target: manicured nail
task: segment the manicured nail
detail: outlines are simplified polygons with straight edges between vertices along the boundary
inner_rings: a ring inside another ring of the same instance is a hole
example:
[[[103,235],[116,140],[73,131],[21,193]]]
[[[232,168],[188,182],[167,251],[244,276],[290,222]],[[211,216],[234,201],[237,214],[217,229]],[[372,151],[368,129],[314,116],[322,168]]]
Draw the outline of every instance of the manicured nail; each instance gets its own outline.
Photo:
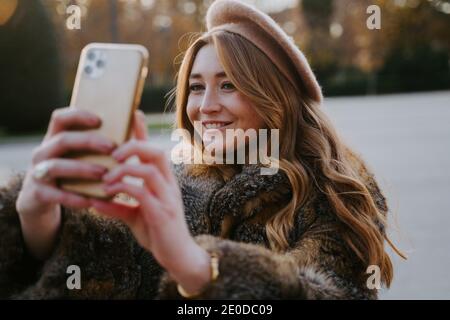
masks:
[[[98,172],[100,172],[104,174],[109,171],[108,170],[106,167],[100,166],[95,166],[94,169],[95,170]]]
[[[89,122],[93,124],[93,125],[98,124],[101,122],[101,119],[97,117],[90,117],[89,120]]]
[[[104,175],[103,174],[102,180],[105,182],[109,182],[111,180],[112,176],[112,175],[110,172],[108,173]]]
[[[100,145],[102,149],[106,151],[109,151],[113,148],[113,144],[109,142],[101,142]]]
[[[109,192],[110,194],[112,190],[111,185],[104,185],[103,188],[104,191],[109,194]]]
[[[95,170],[95,174],[99,179],[103,179],[104,173],[106,173],[102,170],[95,169],[97,170]]]
[[[112,157],[116,159],[118,161],[120,161],[122,157],[121,154],[121,152],[117,150],[112,153]]]
[[[138,116],[142,121],[146,121],[146,117],[144,113],[140,110],[137,111]]]

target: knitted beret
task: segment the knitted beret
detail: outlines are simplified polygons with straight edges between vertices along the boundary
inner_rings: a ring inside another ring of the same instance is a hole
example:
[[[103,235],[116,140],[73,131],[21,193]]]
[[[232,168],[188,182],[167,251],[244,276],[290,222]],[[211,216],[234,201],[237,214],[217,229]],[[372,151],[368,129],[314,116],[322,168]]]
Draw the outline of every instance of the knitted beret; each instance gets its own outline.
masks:
[[[219,30],[226,31],[238,34],[248,40],[266,54],[288,80],[295,85],[305,89],[308,96],[316,102],[321,103],[323,99],[321,89],[314,75],[306,58],[293,41],[271,17],[254,7],[237,0],[216,0],[208,9],[206,16],[206,24],[208,32],[213,32]]]

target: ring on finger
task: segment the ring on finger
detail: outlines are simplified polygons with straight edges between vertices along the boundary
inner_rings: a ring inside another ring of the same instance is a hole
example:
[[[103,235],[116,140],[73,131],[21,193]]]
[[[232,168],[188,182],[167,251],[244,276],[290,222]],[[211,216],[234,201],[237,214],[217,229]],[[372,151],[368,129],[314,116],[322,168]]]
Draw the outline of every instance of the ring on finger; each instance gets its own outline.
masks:
[[[50,161],[46,160],[48,161],[43,161],[39,163],[34,167],[33,172],[33,177],[38,180],[44,181],[48,181],[49,179],[49,171],[52,165]]]

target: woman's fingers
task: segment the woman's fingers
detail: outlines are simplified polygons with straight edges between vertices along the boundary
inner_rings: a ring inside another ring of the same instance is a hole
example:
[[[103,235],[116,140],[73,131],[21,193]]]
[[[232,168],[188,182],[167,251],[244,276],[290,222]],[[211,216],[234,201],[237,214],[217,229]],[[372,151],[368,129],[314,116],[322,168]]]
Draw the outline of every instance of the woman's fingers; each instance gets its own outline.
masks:
[[[160,213],[158,212],[159,208],[158,201],[148,191],[145,187],[122,182],[119,182],[112,185],[107,185],[104,187],[104,191],[110,195],[114,195],[120,193],[125,193],[137,200],[139,202],[141,209],[144,213],[146,219],[148,218],[153,221],[152,217],[155,217]]]
[[[127,204],[121,204],[113,202],[108,202],[100,200],[95,199],[91,199],[90,202],[92,207],[93,207],[98,211],[106,215],[114,218],[118,218],[122,220],[127,221],[134,217],[139,209],[139,207],[126,205]]]
[[[52,159],[50,160],[45,160],[48,164],[48,169],[46,175],[46,179],[53,180],[59,178],[80,178],[97,180],[101,179],[103,175],[107,172],[107,168],[97,165],[81,161],[68,159]]]
[[[131,196],[137,200],[138,200],[141,206],[146,199],[146,197],[147,197],[151,196],[150,195],[146,190],[146,188],[142,186],[133,185],[129,183],[121,182],[120,182],[110,185],[105,185],[104,188],[105,192],[110,195],[114,195],[123,192]]]
[[[149,234],[149,228],[148,221],[153,219],[148,217],[140,208],[140,206],[130,206],[130,205],[113,202],[109,202],[101,200],[95,199],[91,199],[91,205],[95,210],[108,217],[115,218],[119,219],[129,226],[134,235],[137,242],[141,244],[141,246],[146,247],[151,246],[151,242]]]
[[[158,197],[166,200],[170,193],[168,187],[167,183],[164,179],[162,175],[159,171],[154,165],[148,164],[122,164],[113,169],[109,172],[103,176],[103,181],[110,185],[119,181],[125,176],[132,176],[143,179],[148,189]]]
[[[90,206],[90,200],[82,196],[76,194],[63,191],[52,186],[47,184],[42,183],[40,184],[36,184],[34,193],[33,194],[34,198],[43,203],[58,203],[65,206],[79,209],[86,208]]]
[[[40,146],[33,152],[32,163],[36,164],[37,163],[44,160],[61,156],[70,151],[92,151],[104,154],[109,154],[115,146],[113,142],[98,134],[91,132],[61,132],[51,138]]]
[[[133,140],[116,149],[112,154],[112,155],[117,161],[122,162],[128,158],[135,155],[139,157],[142,162],[152,162],[160,170],[164,177],[164,178],[173,183],[175,180],[172,173],[170,168],[169,163],[163,151],[151,146],[148,142]]]
[[[46,140],[47,139],[56,134],[60,132],[65,131],[76,128],[79,129],[85,128],[86,129],[99,127],[101,123],[101,119],[96,115],[87,111],[74,108],[70,107],[65,107],[67,108],[56,109],[52,114],[46,136]]]
[[[134,114],[133,121],[133,129],[134,137],[138,140],[148,140],[148,132],[145,114],[140,110],[136,110]]]

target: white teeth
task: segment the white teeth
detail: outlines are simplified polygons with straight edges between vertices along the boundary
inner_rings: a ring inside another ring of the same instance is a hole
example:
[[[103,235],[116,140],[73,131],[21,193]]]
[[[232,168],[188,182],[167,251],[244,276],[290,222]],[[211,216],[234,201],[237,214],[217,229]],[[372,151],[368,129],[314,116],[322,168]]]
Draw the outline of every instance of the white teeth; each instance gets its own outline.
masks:
[[[225,123],[208,123],[204,124],[205,128],[208,129],[216,129],[221,127],[225,125]]]

